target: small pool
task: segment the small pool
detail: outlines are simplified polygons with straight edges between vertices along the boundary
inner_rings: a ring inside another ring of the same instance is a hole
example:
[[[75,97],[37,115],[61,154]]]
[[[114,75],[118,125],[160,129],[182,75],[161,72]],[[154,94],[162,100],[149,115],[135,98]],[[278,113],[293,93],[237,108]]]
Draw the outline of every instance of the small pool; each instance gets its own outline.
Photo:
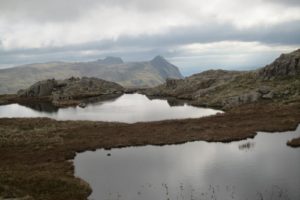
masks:
[[[87,181],[91,186],[93,190],[89,200],[98,200],[114,199],[125,200],[229,200],[300,200],[300,148],[291,148],[286,145],[287,140],[300,136],[300,125],[296,131],[281,133],[258,133],[255,138],[231,143],[209,143],[201,141],[177,145],[133,147],[119,149],[90,151],[77,154],[74,161],[75,169],[75,175]]]
[[[148,99],[145,95],[137,94],[125,94],[112,100],[89,104],[84,108],[79,107],[57,108],[54,107],[50,104],[39,104],[25,105],[13,104],[0,106],[0,118],[7,117],[11,118],[14,117],[46,117],[58,120],[79,120],[102,121],[113,121],[131,123],[143,121],[156,121],[170,119],[197,118],[212,115],[222,111],[206,108],[202,108],[191,106],[186,104],[182,104],[174,106],[174,103],[169,101],[156,99],[152,100]]]

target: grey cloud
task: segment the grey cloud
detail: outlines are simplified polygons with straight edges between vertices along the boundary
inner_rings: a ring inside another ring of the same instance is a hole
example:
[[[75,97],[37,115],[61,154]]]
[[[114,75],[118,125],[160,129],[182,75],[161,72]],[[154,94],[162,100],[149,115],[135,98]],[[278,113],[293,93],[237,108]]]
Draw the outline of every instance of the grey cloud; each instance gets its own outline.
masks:
[[[138,60],[149,59],[154,56],[159,54],[170,57],[177,56],[184,53],[177,49],[178,46],[194,43],[207,43],[224,41],[229,40],[264,43],[270,45],[291,45],[300,44],[300,37],[297,36],[300,31],[300,21],[295,21],[293,22],[281,24],[266,28],[256,28],[245,30],[239,30],[228,24],[219,25],[213,24],[208,24],[198,27],[175,28],[164,34],[158,35],[141,35],[137,37],[123,36],[116,40],[107,40],[97,41],[76,45],[70,45],[61,47],[51,48],[23,49],[16,49],[9,51],[0,50],[0,63],[4,64],[15,63],[23,63],[56,60],[89,60],[96,59],[101,56],[112,55],[121,56],[126,60]],[[80,51],[91,51],[99,51],[95,54],[89,55],[82,55]]]
[[[207,24],[203,26],[199,27],[192,27],[180,28],[171,30],[169,34],[159,36],[150,38],[140,37],[138,42],[142,43],[144,42],[150,44],[166,44],[170,45],[174,44],[197,43],[204,43],[217,42],[226,40],[249,41],[256,41],[264,43],[273,44],[300,44],[300,38],[298,34],[300,30],[300,21],[292,21],[294,22],[284,23],[280,24],[269,27],[260,27],[248,29],[239,30],[235,28],[229,24],[218,25],[214,24]]]
[[[0,0],[0,17],[7,19],[5,20],[18,21],[28,21],[26,20],[41,22],[57,22],[70,21],[75,20],[88,10],[92,8],[100,2],[93,0],[73,0],[69,1],[53,0],[28,0],[24,1],[16,0]]]
[[[124,10],[130,10],[134,9],[143,12],[155,12],[182,9],[182,1],[174,0],[104,0],[64,0],[66,1],[58,0],[28,0],[24,1],[18,0],[0,0],[0,18],[2,17],[7,20],[16,21],[25,21],[29,20],[43,23],[46,22],[54,22],[73,21],[81,17],[82,15],[87,13],[94,8],[98,6],[101,6],[105,8],[118,7]],[[266,2],[279,4],[290,7],[291,6],[300,5],[300,0],[261,0]]]
[[[207,43],[231,40],[237,41],[258,42],[270,45],[300,45],[300,20],[265,26],[255,26],[248,28],[238,29],[231,22],[223,23],[217,23],[217,21],[202,21],[200,25],[175,27],[171,28],[166,32],[159,34],[148,34],[126,35],[123,34],[115,40],[106,39],[106,40],[93,41],[81,44],[67,45],[60,47],[31,48],[4,50],[1,41],[1,34],[0,37],[0,65],[17,65],[26,63],[52,61],[56,60],[77,61],[92,60],[109,55],[120,56],[127,60],[145,60],[150,59],[154,56],[160,54],[170,58],[184,55],[184,52],[178,49],[180,46],[193,43]],[[154,0],[150,1],[146,0],[76,0],[69,1],[53,0],[28,0],[24,1],[18,0],[0,0],[0,21],[17,21],[26,27],[26,21],[33,21],[41,24],[49,22],[60,23],[77,20],[99,5],[107,8],[118,7],[129,12],[135,9],[140,13],[149,12],[159,12],[159,16],[164,17],[165,11],[176,9],[180,6],[176,0]],[[300,0],[262,0],[262,2],[267,2],[279,4],[285,7],[292,7],[300,5]],[[96,54],[82,54],[81,51],[96,51]],[[269,54],[268,59],[273,58],[275,54]],[[118,24],[111,24],[111,26],[118,26]],[[211,66],[208,62],[203,64]]]
[[[300,1],[298,0],[266,0],[266,1],[271,3],[275,3],[288,6],[300,6]]]
[[[78,45],[69,45],[60,47],[29,49],[16,49],[9,51],[0,51],[1,55],[18,54],[48,54],[58,52],[78,51],[87,50],[111,50],[131,48],[162,49],[160,48],[166,49],[180,45],[195,43],[204,43],[217,42],[231,40],[251,42],[259,42],[272,45],[279,44],[283,45],[300,44],[300,38],[298,34],[300,31],[300,21],[292,21],[292,22],[275,25],[271,27],[261,27],[239,30],[229,24],[218,25],[216,24],[207,24],[200,27],[191,26],[187,27],[174,28],[163,34],[157,35],[122,36],[115,40],[107,40],[95,41]]]
[[[24,1],[16,0],[0,0],[0,18],[2,17],[7,20],[18,21],[22,20],[23,21],[29,20],[39,22],[54,22],[73,21],[77,19],[82,15],[88,13],[92,9],[98,6],[101,6],[109,8],[112,7],[117,7],[125,9],[129,8],[138,10],[149,11],[165,9],[169,7],[171,2],[168,0],[155,0],[151,1],[145,0],[83,0],[68,0],[64,1],[60,0],[28,0]]]

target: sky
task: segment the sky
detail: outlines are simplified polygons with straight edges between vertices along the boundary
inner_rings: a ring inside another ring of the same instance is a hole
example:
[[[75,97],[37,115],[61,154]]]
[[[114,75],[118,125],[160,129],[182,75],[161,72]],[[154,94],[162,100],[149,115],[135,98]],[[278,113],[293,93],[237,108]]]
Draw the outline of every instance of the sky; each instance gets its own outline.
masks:
[[[29,63],[59,61],[89,61],[110,56],[122,57],[124,61],[135,61],[150,60],[157,55],[163,56],[168,60],[179,67],[183,74],[187,75],[213,68],[236,70],[246,70],[261,67],[271,62],[282,53],[287,53],[300,48],[300,0],[294,0],[157,0],[29,0],[0,0],[0,69]]]

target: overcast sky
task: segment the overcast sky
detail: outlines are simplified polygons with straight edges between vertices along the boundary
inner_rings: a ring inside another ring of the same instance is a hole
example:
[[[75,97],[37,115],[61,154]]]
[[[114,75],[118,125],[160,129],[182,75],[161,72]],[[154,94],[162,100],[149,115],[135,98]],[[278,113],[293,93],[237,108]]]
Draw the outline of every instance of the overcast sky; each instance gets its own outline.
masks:
[[[36,0],[0,0],[0,68],[13,66],[26,63],[56,61],[83,61],[92,60],[110,55],[122,57],[124,61],[148,60],[157,55],[162,55],[170,61],[180,67],[184,74],[189,74],[211,68],[238,69],[248,69],[264,66],[282,53],[290,52],[300,47],[300,0],[294,0],[157,0]]]

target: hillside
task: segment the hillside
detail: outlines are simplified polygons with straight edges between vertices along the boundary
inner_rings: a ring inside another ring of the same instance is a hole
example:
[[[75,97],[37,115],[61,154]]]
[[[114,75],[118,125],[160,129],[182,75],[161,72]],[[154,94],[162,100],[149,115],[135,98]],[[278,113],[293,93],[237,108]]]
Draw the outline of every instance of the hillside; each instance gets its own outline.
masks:
[[[300,49],[288,54],[283,54],[272,63],[258,70],[245,72],[218,70],[211,70],[196,74],[181,80],[176,80],[168,79],[165,84],[143,91],[149,96],[160,96],[167,97],[169,96],[192,101],[192,104],[196,105],[217,107],[225,109],[233,107],[242,104],[260,101],[292,101],[299,98],[300,94]]]
[[[63,79],[71,77],[94,77],[118,83],[125,87],[151,87],[156,86],[165,82],[166,78],[183,78],[178,68],[167,61],[161,56],[157,56],[152,61],[138,62],[133,62],[125,63],[121,58],[113,57],[109,57],[91,62],[80,62],[76,63],[58,62],[44,63],[32,64],[6,69],[0,70],[0,94],[8,94],[15,93],[20,89],[26,88],[38,81],[55,78],[56,79]]]

